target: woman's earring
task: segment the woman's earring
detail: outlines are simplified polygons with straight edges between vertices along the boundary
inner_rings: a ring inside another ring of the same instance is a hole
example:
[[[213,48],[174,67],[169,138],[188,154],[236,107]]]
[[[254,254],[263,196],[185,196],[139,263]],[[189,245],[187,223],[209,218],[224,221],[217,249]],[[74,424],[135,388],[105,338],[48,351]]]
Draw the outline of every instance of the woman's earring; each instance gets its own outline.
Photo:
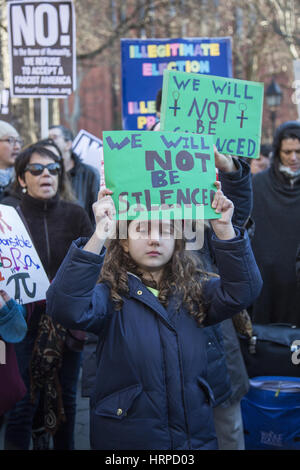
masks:
[[[22,193],[25,194],[27,193],[27,187],[26,186],[22,188]]]

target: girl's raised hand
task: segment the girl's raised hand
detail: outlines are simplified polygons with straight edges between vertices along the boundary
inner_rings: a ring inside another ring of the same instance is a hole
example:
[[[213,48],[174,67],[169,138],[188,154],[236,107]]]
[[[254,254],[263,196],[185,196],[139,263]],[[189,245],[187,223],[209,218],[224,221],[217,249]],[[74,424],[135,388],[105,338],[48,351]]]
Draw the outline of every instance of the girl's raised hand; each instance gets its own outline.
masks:
[[[235,232],[233,228],[231,220],[233,215],[234,207],[233,203],[224,195],[221,189],[221,182],[216,180],[215,185],[217,189],[212,202],[212,208],[214,208],[216,212],[221,214],[221,218],[211,220],[211,225],[217,237],[222,240],[231,239],[235,237]]]
[[[226,155],[219,153],[215,145],[214,146],[215,166],[221,171],[226,172],[224,173],[236,171],[237,169],[234,164],[234,163],[233,159],[231,155]]]
[[[96,231],[97,235],[101,240],[105,240],[114,233],[115,228],[116,224],[116,218],[115,220],[116,211],[114,203],[111,197],[112,191],[106,188],[99,191],[97,201],[93,205],[93,211],[95,216],[96,226]]]

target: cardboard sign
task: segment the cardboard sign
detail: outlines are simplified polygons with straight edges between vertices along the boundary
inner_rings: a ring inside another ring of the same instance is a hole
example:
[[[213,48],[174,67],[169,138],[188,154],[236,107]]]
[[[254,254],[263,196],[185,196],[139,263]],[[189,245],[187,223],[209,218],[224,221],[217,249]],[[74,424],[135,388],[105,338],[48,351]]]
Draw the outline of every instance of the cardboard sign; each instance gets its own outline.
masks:
[[[191,132],[202,134],[212,135],[217,148],[221,153],[253,158],[259,158],[263,102],[263,95],[264,91],[262,83],[252,82],[234,79],[181,72],[164,71],[161,113],[161,130],[181,132]]]
[[[122,103],[123,129],[134,130],[141,130],[150,129],[156,120],[155,100],[158,90],[162,88],[163,74],[165,69],[229,77],[232,77],[232,62],[231,37],[206,38],[196,37],[191,38],[139,39],[121,39],[122,67]]]
[[[103,153],[103,147],[102,140],[85,130],[81,129],[75,138],[73,142],[72,148],[75,153],[81,158],[83,162],[94,167],[99,171],[100,177],[100,190],[105,186],[104,168]]]
[[[9,49],[10,61],[10,72],[11,76],[10,83],[12,97],[19,97],[24,98],[35,97],[64,98],[69,96],[76,88],[76,76],[75,15],[72,0],[63,1],[55,0],[48,2],[34,1],[12,1],[7,4],[8,16]]]
[[[41,262],[28,233],[23,223],[16,210],[12,207],[0,204],[0,286],[13,298],[22,304],[38,301],[46,298],[46,292],[49,286],[49,281]]]
[[[111,131],[103,133],[105,180],[108,188],[114,192],[113,196],[119,220],[130,220],[138,218],[142,220],[159,219],[212,219],[220,217],[211,207],[211,199],[216,189],[214,185],[216,178],[212,137],[208,136],[182,133],[143,131],[139,133],[132,131]]]

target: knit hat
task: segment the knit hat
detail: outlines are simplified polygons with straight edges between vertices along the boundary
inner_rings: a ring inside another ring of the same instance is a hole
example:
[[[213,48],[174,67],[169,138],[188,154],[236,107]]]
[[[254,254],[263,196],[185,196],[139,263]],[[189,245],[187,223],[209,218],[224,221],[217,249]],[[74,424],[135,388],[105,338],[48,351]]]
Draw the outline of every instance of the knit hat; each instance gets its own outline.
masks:
[[[10,124],[5,121],[1,120],[0,121],[0,138],[7,136],[18,137],[19,135],[19,134],[15,128]]]

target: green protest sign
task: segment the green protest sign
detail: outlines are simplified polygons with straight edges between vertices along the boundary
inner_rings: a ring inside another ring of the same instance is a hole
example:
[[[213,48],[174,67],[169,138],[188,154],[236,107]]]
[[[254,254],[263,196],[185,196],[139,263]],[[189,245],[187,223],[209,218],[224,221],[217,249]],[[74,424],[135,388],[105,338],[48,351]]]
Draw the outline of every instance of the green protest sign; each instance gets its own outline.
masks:
[[[186,132],[211,135],[217,148],[221,153],[253,158],[259,158],[261,133],[263,98],[263,83],[245,81],[236,79],[182,72],[164,71],[162,95],[161,116],[161,130],[165,131]]]
[[[103,131],[103,150],[106,187],[113,191],[113,198],[117,211],[117,220],[130,220],[138,218],[142,220],[161,219],[212,219],[220,217],[211,207],[211,198],[216,190],[214,184],[216,177],[212,137],[184,133],[139,131]]]

